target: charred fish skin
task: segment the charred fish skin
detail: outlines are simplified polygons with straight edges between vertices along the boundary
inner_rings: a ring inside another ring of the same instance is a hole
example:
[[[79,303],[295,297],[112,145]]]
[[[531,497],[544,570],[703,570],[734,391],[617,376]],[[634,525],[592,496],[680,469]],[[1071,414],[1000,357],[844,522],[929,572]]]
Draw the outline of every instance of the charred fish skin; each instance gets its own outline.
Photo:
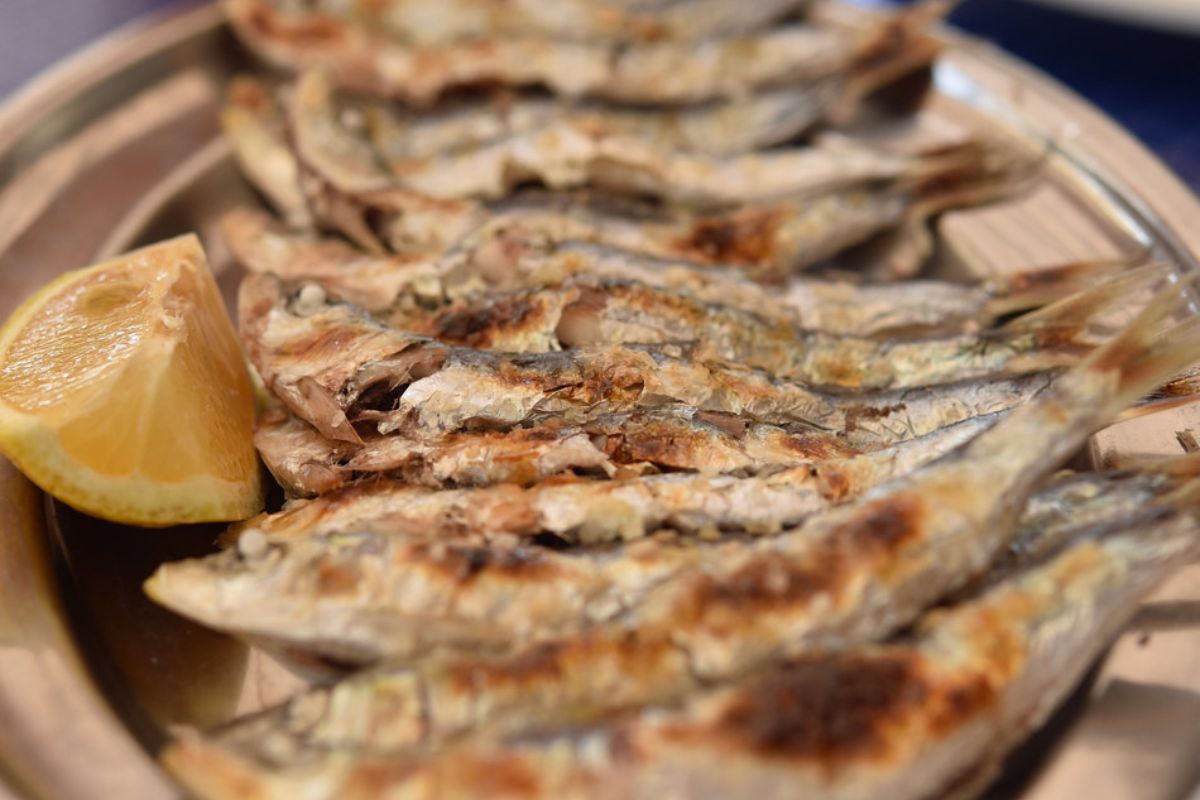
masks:
[[[717,156],[732,156],[791,141],[817,122],[835,87],[834,81],[809,87],[786,87],[759,92],[750,97],[680,109],[638,109],[528,97],[513,98],[500,95],[487,101],[438,106],[423,113],[401,113],[381,102],[364,108],[365,132],[384,162],[391,165],[398,177],[404,177],[404,165],[438,157],[450,156],[563,123],[601,137],[615,135],[643,141],[662,151],[671,150]]]
[[[742,546],[735,554],[721,553],[665,578],[614,623],[536,650],[538,683],[529,684],[531,650],[492,662],[467,662],[445,668],[434,691],[454,692],[456,674],[487,675],[487,693],[473,696],[470,707],[498,716],[519,708],[525,719],[551,722],[574,708],[595,710],[673,698],[702,680],[718,680],[787,651],[834,642],[880,639],[909,622],[940,597],[953,593],[979,572],[1011,541],[1016,510],[1042,477],[1133,398],[1195,359],[1200,333],[1191,325],[1160,340],[1153,331],[1182,299],[1174,287],[1157,299],[1122,335],[1063,377],[1033,402],[1017,410],[948,457],[868,493],[862,499],[819,516],[797,530]],[[619,675],[628,663],[637,663],[639,681],[597,680],[596,675]],[[1049,444],[1050,450],[1029,446],[1032,441]],[[936,561],[921,555],[938,552]]]
[[[421,45],[437,45],[468,39],[514,36],[620,43],[666,39],[689,41],[759,30],[782,18],[802,15],[809,4],[808,0],[769,0],[737,7],[715,0],[690,0],[652,8],[612,6],[585,0],[568,0],[548,6],[526,0],[502,3],[495,0],[455,0],[449,3],[426,0],[387,0],[381,3],[353,4],[323,0],[314,4],[313,10],[380,30],[398,42]]]
[[[398,745],[413,735],[398,728],[377,728],[367,741],[330,725],[321,716],[337,704],[332,698],[342,687],[318,690],[308,700],[306,727],[289,731],[279,712],[216,740],[193,737],[172,746],[165,759],[174,772],[206,796],[224,796],[224,786],[251,784],[266,797],[281,796],[317,764],[331,793],[346,797],[366,774],[386,778],[369,786],[413,797],[480,790],[484,767],[522,776],[520,796],[560,796],[573,790],[592,795],[606,786],[617,796],[660,797],[664,791],[704,791],[706,796],[724,796],[750,788],[767,796],[792,797],[799,786],[806,796],[836,798],[879,796],[921,799],[969,778],[971,786],[982,787],[995,773],[1003,753],[1042,721],[1132,612],[1138,600],[1177,565],[1197,553],[1200,532],[1191,513],[1175,510],[1078,542],[1050,561],[976,598],[926,617],[911,643],[861,646],[794,656],[672,705],[631,710],[588,728],[468,739],[417,762]],[[330,744],[307,759],[295,756],[323,739]],[[265,758],[273,737],[283,758]],[[338,698],[344,710],[366,698]],[[297,727],[300,704],[289,712]]]
[[[921,435],[964,419],[1006,408],[1044,387],[1047,375],[847,397],[815,392],[799,384],[774,380],[764,372],[691,360],[688,346],[613,346],[534,354],[501,354],[445,345],[418,335],[392,330],[343,305],[288,306],[277,281],[268,276],[249,276],[243,283],[239,304],[243,339],[249,358],[270,390],[329,439],[362,443],[354,424],[372,424],[382,436],[397,431],[452,432],[484,419],[501,429],[550,412],[575,423],[620,411],[676,405],[774,423],[796,423],[841,433],[852,446],[875,446]]]
[[[899,331],[909,333],[966,332],[965,328],[984,327],[998,313],[1008,313],[1059,299],[1109,275],[1115,265],[1107,262],[1083,263],[1018,275],[983,286],[924,280],[885,284],[857,284],[794,275],[784,284],[783,293],[749,280],[741,270],[724,267],[706,267],[687,261],[652,256],[608,246],[569,241],[556,244],[534,243],[496,222],[497,237],[471,246],[473,253],[453,252],[424,261],[418,257],[368,254],[334,238],[320,238],[288,231],[263,212],[244,208],[231,211],[222,221],[223,237],[247,271],[273,273],[290,283],[316,280],[327,293],[393,320],[411,320],[418,309],[437,309],[449,302],[476,301],[486,291],[517,291],[551,285],[578,278],[601,281],[629,281],[684,293],[703,303],[718,303],[811,331],[872,336]]]
[[[683,567],[729,558],[736,544],[686,549],[656,539],[628,550],[558,554],[510,541],[548,535],[576,544],[591,545],[644,538],[664,526],[707,537],[723,530],[765,536],[937,457],[996,420],[961,426],[932,440],[819,464],[803,465],[753,478],[675,474],[609,481],[538,485],[528,489],[508,485],[476,490],[431,491],[412,486],[377,484],[329,494],[250,521],[237,531],[239,546],[206,560],[164,566],[146,587],[158,601],[209,625],[317,651],[346,662],[410,658],[430,649],[465,646],[473,629],[489,628],[484,649],[500,637],[510,642],[578,633],[596,622],[613,619]],[[299,637],[280,624],[288,619],[310,619]],[[242,540],[270,545],[267,553],[239,548]],[[312,584],[312,574],[338,578]],[[424,637],[414,640],[412,630],[422,629]]]
[[[320,532],[351,531],[386,535],[394,528],[402,532],[421,530],[432,539],[449,540],[467,530],[482,538],[507,535],[531,538],[546,533],[577,545],[643,538],[666,526],[687,533],[723,531],[770,535],[829,505],[849,500],[874,486],[907,473],[947,453],[996,422],[1001,414],[986,418],[974,418],[914,440],[870,452],[807,458],[794,451],[791,461],[752,477],[713,475],[710,469],[702,473],[673,473],[597,481],[581,480],[533,485],[527,488],[467,489],[435,491],[407,484],[376,483],[290,505],[285,511],[251,520],[244,525],[274,540],[292,539]]]
[[[465,698],[477,690],[462,683],[444,684],[436,667],[427,663],[416,668],[383,667],[348,678],[331,689],[317,689],[301,695],[257,721],[237,724],[226,741],[236,741],[253,753],[265,741],[274,741],[273,750],[294,754],[318,747],[326,740],[373,752],[403,751],[417,744],[427,746],[472,725],[483,717]],[[1159,499],[1196,478],[1196,459],[1186,459],[1151,467],[1148,471],[1075,476],[1039,491],[1025,511],[1019,529],[1023,550],[992,566],[980,585],[987,587],[1012,578],[1015,570],[1038,564],[1031,551],[1053,555],[1055,546],[1093,536],[1098,526],[1119,527],[1127,530],[1154,520],[1159,510],[1146,511],[1146,503],[1154,502],[1159,508],[1179,506],[1176,498]],[[957,602],[970,602],[980,594],[978,587]],[[526,716],[515,711],[514,729],[519,729]],[[527,657],[526,666],[532,669],[539,661]],[[554,647],[532,652],[553,655]],[[538,681],[538,671],[531,671],[529,681]],[[485,665],[479,665],[479,675],[488,675]],[[634,677],[638,674],[636,662],[631,662]]]
[[[687,294],[629,281],[579,279],[563,285],[501,295],[478,304],[457,304],[417,328],[420,332],[449,343],[513,352],[545,352],[551,350],[612,344],[657,344],[691,341],[693,355],[761,369],[778,377],[814,386],[866,390],[903,389],[1045,370],[1069,364],[1089,348],[1086,332],[1089,318],[1077,319],[1073,300],[1069,314],[1058,320],[1048,316],[1050,309],[1044,309],[1037,325],[1028,330],[1002,330],[948,337],[882,341],[859,336],[809,331],[728,305],[699,302]],[[1107,311],[1111,296],[1106,286],[1082,293],[1098,315]]]
[[[448,43],[434,47],[399,44],[359,26],[321,14],[288,15],[265,0],[226,0],[225,8],[236,33],[256,54],[273,65],[293,70],[317,67],[329,71],[342,87],[426,105],[449,89],[470,85],[545,86],[563,97],[595,97],[630,104],[686,104],[745,95],[757,88],[819,80],[862,64],[857,86],[846,89],[851,100],[883,79],[930,64],[937,48],[919,29],[925,22],[921,15],[884,20],[864,34],[826,26],[792,25],[698,42],[666,41],[617,45],[511,37]]]

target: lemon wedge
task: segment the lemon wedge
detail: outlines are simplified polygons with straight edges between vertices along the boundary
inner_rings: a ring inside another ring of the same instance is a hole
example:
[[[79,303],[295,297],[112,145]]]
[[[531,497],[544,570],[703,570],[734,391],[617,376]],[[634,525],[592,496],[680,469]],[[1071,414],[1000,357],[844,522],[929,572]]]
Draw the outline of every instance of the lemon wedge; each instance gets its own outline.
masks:
[[[261,475],[252,441],[254,397],[245,362],[198,238],[185,235],[55,279],[20,306],[0,331],[0,451],[43,490],[81,511],[110,520],[144,526],[243,519],[262,507]]]

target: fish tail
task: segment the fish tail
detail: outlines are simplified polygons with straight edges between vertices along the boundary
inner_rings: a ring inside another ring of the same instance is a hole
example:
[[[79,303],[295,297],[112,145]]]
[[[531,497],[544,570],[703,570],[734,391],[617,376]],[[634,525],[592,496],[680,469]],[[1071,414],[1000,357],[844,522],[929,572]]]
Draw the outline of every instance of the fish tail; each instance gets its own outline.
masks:
[[[1072,262],[995,277],[986,284],[993,295],[984,308],[985,317],[996,318],[1016,312],[1040,307],[1066,297],[1133,268],[1146,260],[1146,252],[1122,257]]]
[[[1170,267],[1159,262],[1124,271],[1098,285],[1080,290],[1038,310],[1023,315],[1009,322],[1005,327],[1008,331],[1016,333],[1058,328],[1062,329],[1083,328],[1116,308],[1127,304],[1141,293],[1157,288],[1163,279],[1170,275]]]
[[[1195,305],[1195,284],[1200,277],[1198,273],[1171,280],[1168,286],[1158,292],[1150,302],[1121,333],[1087,357],[1078,368],[1081,372],[1116,374],[1117,385],[1106,405],[1109,418],[1114,417],[1128,405],[1180,371],[1200,361],[1200,316],[1194,316],[1181,323],[1173,324],[1173,320],[1188,307]]]
[[[1196,512],[1200,511],[1200,455],[1190,454],[1184,458],[1172,459],[1172,463],[1163,465],[1154,471],[1164,472],[1172,477],[1188,478],[1174,488],[1159,501],[1161,505],[1176,509]]]
[[[868,99],[892,112],[908,112],[914,110],[924,96],[930,84],[932,66],[942,48],[941,43],[928,33],[928,29],[947,14],[953,3],[942,0],[926,0],[890,17],[867,35],[859,46],[850,77],[839,99],[827,114],[828,120],[837,126],[848,123]]]
[[[1038,159],[1022,159],[1010,148],[979,141],[971,141],[950,150],[928,155],[919,160],[910,174],[901,179],[902,187],[911,193],[912,201],[906,213],[907,220],[919,224],[949,209],[977,206],[1001,201],[1018,195],[1030,188],[1041,171],[1042,160]]]
[[[1122,413],[1121,420],[1130,419],[1184,405],[1195,403],[1200,396],[1200,368],[1192,368],[1178,374],[1138,400],[1136,404]]]

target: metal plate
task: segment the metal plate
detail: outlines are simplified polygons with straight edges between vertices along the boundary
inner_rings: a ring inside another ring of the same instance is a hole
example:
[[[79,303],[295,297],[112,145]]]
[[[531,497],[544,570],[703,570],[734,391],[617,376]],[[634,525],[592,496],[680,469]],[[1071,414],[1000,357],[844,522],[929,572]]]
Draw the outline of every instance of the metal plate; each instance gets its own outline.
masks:
[[[48,501],[7,463],[0,460],[0,800],[9,796],[159,798],[179,794],[152,758],[174,724],[208,725],[277,701],[298,683],[264,654],[174,617],[145,600],[139,586],[159,562],[209,550],[215,528],[138,531],[100,523]],[[202,233],[223,287],[230,293],[238,278],[212,229],[222,210],[257,199],[240,178],[219,135],[217,117],[225,77],[249,63],[210,5],[150,17],[127,27],[47,74],[0,112],[0,316],[53,275],[138,243],[194,229]],[[947,33],[951,44],[936,73],[937,94],[918,126],[946,131],[982,128],[1035,142],[1049,153],[1042,186],[1028,196],[1002,205],[948,215],[942,221],[941,267],[978,272],[1011,270],[1146,248],[1186,272],[1200,267],[1200,203],[1152,156],[1105,117],[1056,83],[984,45]],[[996,797],[1171,800],[1188,795],[1200,777],[1200,569],[1193,566],[1160,590],[1065,710],[1012,759]],[[1108,463],[1136,454],[1180,452],[1176,432],[1200,427],[1200,407],[1184,407],[1111,428],[1092,439],[1092,460]]]

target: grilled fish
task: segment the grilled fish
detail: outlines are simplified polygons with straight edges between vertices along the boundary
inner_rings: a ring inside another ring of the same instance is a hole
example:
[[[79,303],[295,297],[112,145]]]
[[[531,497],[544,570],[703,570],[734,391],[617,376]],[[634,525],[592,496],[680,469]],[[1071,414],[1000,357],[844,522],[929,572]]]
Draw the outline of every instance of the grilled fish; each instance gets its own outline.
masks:
[[[224,216],[221,228],[224,239],[244,269],[275,274],[290,284],[315,281],[332,296],[384,317],[398,327],[411,326],[418,310],[437,308],[449,302],[475,300],[485,292],[503,292],[556,284],[577,277],[633,281],[686,293],[701,302],[721,303],[809,330],[871,336],[892,332],[952,332],[986,326],[997,317],[1044,304],[1091,285],[1130,265],[1130,260],[1083,262],[993,278],[980,286],[928,280],[881,284],[859,284],[793,275],[783,286],[766,287],[748,280],[741,271],[648,256],[611,247],[581,243],[534,244],[513,236],[497,238],[465,257],[460,251],[428,258],[367,254],[339,240],[289,232],[263,211],[239,208]]]
[[[307,8],[380,31],[400,42],[422,45],[436,45],[463,39],[503,37],[539,37],[566,40],[610,42],[653,41],[664,39],[693,40],[756,31],[782,18],[802,15],[810,0],[769,0],[736,6],[719,0],[682,0],[645,7],[632,4],[597,3],[592,0],[563,0],[549,5],[529,0],[453,0],[449,3],[436,0],[370,0],[314,0]]]
[[[1183,299],[1174,286],[1149,306],[1129,329],[1034,399],[949,455],[777,536],[686,552],[686,565],[650,546],[638,552],[661,570],[650,577],[623,569],[624,584],[571,560],[571,569],[548,568],[552,554],[413,543],[360,535],[299,540],[247,560],[232,551],[210,560],[164,566],[148,584],[151,596],[180,612],[230,630],[278,639],[347,659],[411,654],[434,641],[457,640],[482,620],[528,636],[604,618],[611,623],[498,661],[463,661],[445,668],[436,680],[447,686],[469,673],[480,708],[497,716],[519,705],[524,714],[553,716],[672,697],[701,681],[722,679],[791,648],[838,640],[879,639],[907,624],[926,606],[964,586],[1013,540],[1015,516],[1041,478],[1132,399],[1197,357],[1200,325],[1189,323],[1161,339],[1153,333]],[[510,582],[539,597],[568,593],[575,601],[512,601]],[[432,591],[446,573],[458,576],[457,590]],[[612,682],[635,662],[638,680]],[[313,576],[337,576],[326,588]],[[600,597],[599,606],[579,607]]]
[[[745,365],[810,385],[861,389],[910,388],[1063,366],[1088,348],[1088,319],[1104,316],[1114,304],[1128,302],[1130,290],[1162,276],[1166,268],[1155,266],[1144,272],[1135,270],[1064,301],[1060,315],[1053,307],[994,331],[943,338],[888,340],[811,331],[731,306],[697,301],[687,294],[627,281],[577,279],[566,284],[498,296],[475,305],[460,303],[413,327],[416,331],[453,344],[512,352],[540,352],[605,344],[660,344],[691,341],[695,357]]]
[[[532,538],[546,533],[569,543],[590,544],[642,538],[664,527],[689,533],[729,531],[771,535],[830,505],[851,499],[876,485],[909,472],[955,448],[995,422],[999,414],[965,421],[920,438],[871,452],[807,460],[793,450],[790,461],[754,477],[704,474],[663,474],[612,481],[575,481],[539,484],[526,489],[510,484],[492,488],[436,491],[407,484],[374,483],[298,503],[277,514],[260,516],[245,525],[274,539],[296,539],[315,532],[338,531],[387,535],[391,530],[418,531],[434,539],[448,539],[465,530],[484,539],[507,535]]]
[[[427,437],[409,435],[365,436],[362,445],[327,439],[307,423],[277,410],[262,416],[254,440],[264,461],[291,497],[315,495],[361,479],[387,477],[426,487],[490,485],[496,483],[528,484],[558,474],[596,475],[637,474],[662,470],[746,475],[807,462],[851,458],[871,449],[866,443],[854,447],[843,437],[827,432],[758,423],[681,405],[604,415],[573,424],[554,417],[535,418],[508,431],[470,431]],[[987,415],[962,421],[963,426],[986,424]],[[925,435],[936,438],[939,430]]]
[[[317,113],[303,114],[295,153],[275,130],[275,112],[268,104],[237,103],[250,92],[234,92],[226,128],[242,160],[279,164],[277,169],[248,168],[247,175],[286,214],[309,213],[371,252],[427,253],[456,248],[460,258],[483,266],[511,248],[516,231],[521,239],[594,241],[662,257],[739,265],[767,278],[801,269],[896,225],[910,231],[922,230],[927,217],[950,206],[984,202],[1015,190],[1020,182],[991,176],[1004,169],[982,163],[966,152],[914,161],[844,146],[833,150],[865,154],[865,161],[915,170],[888,185],[829,191],[805,201],[774,201],[732,211],[699,214],[677,211],[659,219],[642,215],[631,217],[596,210],[591,204],[560,198],[538,204],[522,201],[489,208],[472,201],[437,199],[400,186],[380,164],[368,142],[347,133],[330,106],[317,103]],[[294,172],[299,175],[299,187],[308,204],[296,212]],[[266,95],[259,85],[255,97]]]
[[[233,148],[234,155],[240,168],[253,185],[260,189],[289,224],[295,227],[309,227],[314,222],[300,183],[300,167],[287,145],[285,138],[285,115],[269,88],[257,80],[243,76],[233,80],[229,87],[227,101],[221,116],[222,125]]]
[[[352,676],[331,689],[321,688],[300,695],[274,711],[234,726],[230,738],[267,743],[277,759],[293,761],[297,754],[335,740],[339,746],[378,752],[406,749],[417,743],[427,746],[472,724],[476,716],[466,698],[472,690],[464,684],[437,689],[437,705],[429,709],[423,684],[439,687],[438,668],[428,662],[417,668],[387,666]],[[1078,475],[1042,490],[1033,497],[1018,526],[1018,539],[1025,544],[990,568],[982,583],[987,586],[1012,577],[1015,571],[1040,558],[1094,526],[1142,524],[1145,520],[1144,506],[1195,477],[1195,458],[1156,466],[1149,472]],[[627,554],[634,564],[645,564],[649,550],[644,548]],[[671,543],[668,558],[679,556],[678,547],[687,544],[687,539]],[[511,724],[501,720],[511,731],[522,727],[520,714]],[[255,745],[245,748],[248,752],[262,751]]]
[[[449,42],[434,46],[400,44],[368,28],[320,13],[287,14],[267,0],[226,0],[226,12],[237,34],[256,54],[274,65],[295,70],[316,67],[327,70],[342,87],[420,104],[429,103],[449,89],[481,85],[544,86],[565,97],[593,97],[638,104],[684,104],[745,95],[760,87],[842,79],[847,94],[860,95],[890,78],[928,66],[938,47],[922,30],[929,23],[927,11],[882,19],[864,34],[832,26],[792,25],[698,42],[666,41],[626,45],[511,37]]]
[[[1038,372],[1026,377],[850,396],[823,394],[796,384],[778,381],[759,371],[691,360],[687,346],[612,346],[536,354],[502,354],[446,345],[424,337],[391,329],[344,305],[315,304],[306,308],[304,293],[289,307],[275,278],[251,275],[243,282],[240,301],[242,334],[247,354],[270,391],[329,439],[358,443],[362,440],[354,425],[371,425],[379,434],[450,431],[482,426],[503,429],[546,414],[560,414],[572,424],[616,412],[673,405],[744,416],[754,421],[804,424],[820,430],[839,432],[851,446],[872,446],[918,436],[964,419],[1011,407],[1046,385],[1050,376]]]
[[[406,110],[382,103],[349,106],[361,114],[363,130],[385,163],[392,164],[451,155],[563,123],[601,137],[614,135],[638,140],[661,150],[674,150],[718,156],[731,156],[791,141],[814,125],[835,97],[833,83],[766,90],[748,97],[694,107],[660,109],[624,107],[523,96],[495,95],[481,101],[450,103],[419,112]]]
[[[949,792],[967,797],[995,777],[1003,754],[1044,721],[1132,613],[1138,601],[1184,560],[1197,554],[1200,536],[1189,498],[1187,510],[1159,509],[1135,526],[1125,525],[1083,539],[1047,562],[978,597],[924,618],[911,640],[796,655],[768,665],[736,681],[701,691],[672,705],[628,710],[590,725],[468,738],[425,757],[393,752],[414,737],[413,685],[365,675],[332,689],[319,689],[285,707],[210,738],[189,734],[168,749],[164,763],[202,797],[294,797],[303,789],[312,797],[416,797],[477,794],[529,797],[661,797],[665,795],[845,798],[924,798]],[[428,709],[445,709],[437,696],[424,698]],[[536,680],[537,662],[529,661],[530,680]]]

